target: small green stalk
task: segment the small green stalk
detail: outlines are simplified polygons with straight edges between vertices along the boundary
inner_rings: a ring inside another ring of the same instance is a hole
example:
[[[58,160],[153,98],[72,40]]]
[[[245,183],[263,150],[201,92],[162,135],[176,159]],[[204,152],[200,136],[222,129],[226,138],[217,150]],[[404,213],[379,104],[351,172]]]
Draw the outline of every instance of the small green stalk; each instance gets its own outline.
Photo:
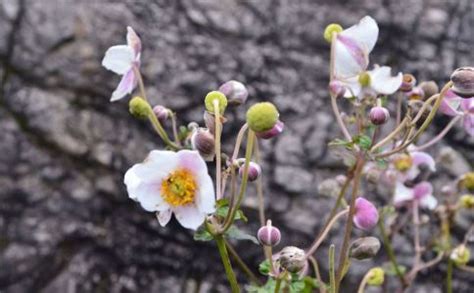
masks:
[[[335,246],[336,245],[332,244],[329,249],[329,267],[330,287],[330,293],[336,293],[336,285],[335,266]]]
[[[222,235],[215,235],[214,238],[217,244],[218,249],[223,263],[226,275],[230,284],[232,293],[239,293],[240,289],[234,272],[231,265],[227,249],[225,243],[225,241]]]

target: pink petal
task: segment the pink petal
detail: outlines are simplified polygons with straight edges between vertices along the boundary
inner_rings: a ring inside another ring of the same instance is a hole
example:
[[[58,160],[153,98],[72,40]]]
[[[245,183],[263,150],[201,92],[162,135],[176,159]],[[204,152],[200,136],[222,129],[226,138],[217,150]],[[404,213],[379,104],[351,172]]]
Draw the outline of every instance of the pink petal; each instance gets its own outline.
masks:
[[[461,98],[461,108],[465,113],[469,113],[474,114],[474,98],[471,98],[467,99]]]
[[[355,226],[361,229],[366,231],[370,230],[377,224],[379,217],[377,209],[374,205],[363,197],[356,198],[355,204],[356,212],[353,219]]]
[[[463,121],[463,126],[465,130],[470,136],[474,136],[474,114],[468,114],[464,116]]]
[[[414,198],[419,200],[426,196],[430,195],[433,193],[433,189],[432,185],[428,182],[425,181],[418,184],[413,188],[413,192]]]
[[[132,27],[128,26],[127,29],[127,44],[133,49],[135,57],[135,60],[138,61],[141,53],[142,47],[141,40],[133,29]]]
[[[450,116],[455,116],[461,114],[458,110],[461,103],[462,98],[458,96],[451,90],[449,90],[446,94],[442,101],[440,105],[439,111],[444,114]]]
[[[207,175],[207,166],[205,162],[199,154],[199,151],[183,150],[177,153],[178,157],[178,165],[183,168],[192,172],[197,176],[201,173],[206,173]]]
[[[410,155],[412,158],[414,167],[418,167],[422,165],[426,165],[432,172],[436,171],[436,165],[434,160],[432,156],[425,152],[411,152]]]
[[[122,78],[119,84],[116,89],[113,93],[110,101],[113,102],[121,99],[132,92],[135,88],[137,85],[137,79],[135,78],[135,74],[133,70],[129,70]]]

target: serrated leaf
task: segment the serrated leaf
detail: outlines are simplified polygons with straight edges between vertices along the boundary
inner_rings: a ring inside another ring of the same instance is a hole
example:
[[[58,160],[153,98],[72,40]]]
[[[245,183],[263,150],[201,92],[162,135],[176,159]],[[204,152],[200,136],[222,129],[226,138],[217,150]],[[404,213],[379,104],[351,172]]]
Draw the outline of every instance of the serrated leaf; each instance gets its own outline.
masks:
[[[250,285],[245,288],[247,292],[258,293],[274,293],[276,284],[275,280],[271,278],[269,278],[266,283],[262,286],[258,286]]]
[[[347,148],[352,148],[353,146],[353,142],[341,139],[336,138],[328,143],[328,146],[343,146]]]
[[[259,272],[263,275],[268,275],[271,269],[270,264],[271,263],[267,260],[265,260],[259,264]]]
[[[353,142],[361,147],[361,149],[366,150],[367,150],[371,147],[372,143],[372,139],[369,136],[365,135],[359,135],[355,137],[354,136]]]
[[[224,207],[229,205],[229,200],[227,198],[223,198],[216,201],[216,208],[219,208]]]
[[[219,217],[225,218],[227,215],[229,211],[229,207],[227,206],[220,206],[222,207],[218,207],[216,211],[216,215],[221,216]],[[243,211],[239,209],[239,210],[235,213],[234,220],[241,220],[245,222],[249,221],[248,220],[248,218],[244,215]]]
[[[213,240],[213,236],[206,230],[202,227],[201,227],[195,232],[193,237],[195,241],[209,241]]]

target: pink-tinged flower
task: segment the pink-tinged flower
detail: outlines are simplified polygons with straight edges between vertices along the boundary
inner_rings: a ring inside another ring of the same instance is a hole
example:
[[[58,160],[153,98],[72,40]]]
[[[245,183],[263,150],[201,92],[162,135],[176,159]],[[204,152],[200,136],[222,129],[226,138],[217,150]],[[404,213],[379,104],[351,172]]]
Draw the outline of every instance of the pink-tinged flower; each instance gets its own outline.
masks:
[[[432,156],[425,152],[417,151],[411,151],[406,154],[402,154],[395,156],[391,163],[392,163],[391,169],[395,171],[395,181],[403,183],[410,180],[414,180],[421,172],[420,168],[423,167],[432,172],[436,172],[436,165],[434,160]]]
[[[353,220],[355,226],[360,229],[367,231],[371,230],[378,222],[379,216],[377,209],[374,205],[363,197],[356,198],[355,207],[356,211],[355,212]]]
[[[424,181],[417,184],[412,188],[405,186],[402,182],[397,182],[395,189],[394,198],[394,205],[399,206],[414,200],[418,201],[420,206],[429,209],[434,209],[437,205],[437,201],[433,194],[433,186],[428,182]]]
[[[163,227],[168,223],[173,212],[178,221],[183,227],[196,230],[204,222],[206,215],[215,212],[215,194],[212,180],[208,173],[206,164],[197,151],[184,150],[177,152],[152,150],[143,163],[136,164],[126,172],[124,180],[130,198],[139,202],[146,211],[157,212],[159,222]]]
[[[400,87],[403,81],[403,75],[400,71],[396,76],[391,76],[391,68],[387,66],[377,66],[369,71],[363,71],[353,77],[340,80],[343,86],[347,89],[344,95],[346,97],[357,97],[366,92],[378,94],[389,95],[397,91]]]
[[[439,110],[443,113],[449,116],[454,116],[463,115],[463,126],[465,130],[470,136],[474,136],[474,97],[468,98],[463,98],[457,95],[450,89],[446,94],[442,101]]]
[[[140,64],[141,48],[141,40],[131,27],[127,27],[127,45],[116,45],[109,48],[106,52],[101,64],[107,69],[122,76],[122,78],[119,84],[113,93],[110,101],[116,101],[131,93],[135,88],[137,86],[138,78],[135,73],[134,68],[138,68]]]

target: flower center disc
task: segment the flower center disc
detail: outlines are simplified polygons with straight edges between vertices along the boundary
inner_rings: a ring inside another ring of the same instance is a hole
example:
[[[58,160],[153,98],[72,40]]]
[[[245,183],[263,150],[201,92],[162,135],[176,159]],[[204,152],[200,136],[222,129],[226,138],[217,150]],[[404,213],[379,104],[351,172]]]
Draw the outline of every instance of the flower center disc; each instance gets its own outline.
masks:
[[[197,187],[193,174],[187,170],[181,169],[173,172],[167,177],[162,181],[161,188],[161,193],[164,200],[168,203],[173,206],[182,206],[193,202],[196,193]]]
[[[394,162],[394,165],[397,170],[401,172],[405,172],[409,170],[412,166],[413,162],[411,157],[408,155],[401,155],[401,156],[397,158]]]

